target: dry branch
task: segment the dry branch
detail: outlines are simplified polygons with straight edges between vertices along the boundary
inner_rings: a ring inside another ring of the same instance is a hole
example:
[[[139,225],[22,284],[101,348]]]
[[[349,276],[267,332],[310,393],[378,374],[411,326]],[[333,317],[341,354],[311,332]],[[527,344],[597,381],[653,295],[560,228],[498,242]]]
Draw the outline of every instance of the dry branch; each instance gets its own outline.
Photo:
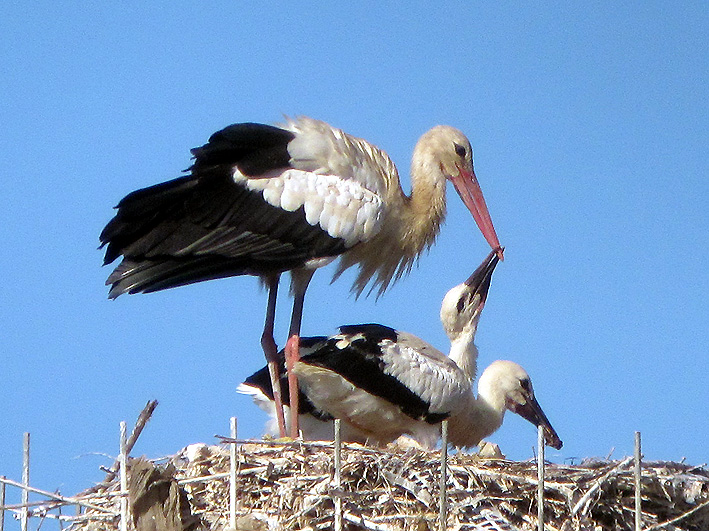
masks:
[[[584,505],[590,499],[592,495],[600,489],[603,484],[611,478],[619,474],[629,463],[633,461],[633,457],[632,456],[625,459],[597,480],[593,484],[584,495],[580,498],[571,511],[571,515],[575,516]]]
[[[657,531],[663,529],[667,529],[671,526],[673,526],[679,522],[686,519],[686,518],[702,511],[706,511],[707,513],[706,519],[709,520],[709,501],[705,501],[705,502],[694,508],[668,521],[658,524],[656,524],[646,529],[645,531]]]
[[[87,503],[76,497],[67,497],[39,489],[2,477],[1,476],[0,482],[9,485],[23,489],[49,498],[66,505],[79,505],[96,511],[115,514],[114,510],[98,505]],[[2,509],[18,509],[27,508],[48,502],[29,502],[10,506],[3,506]]]
[[[158,400],[152,400],[148,402],[139,415],[131,434],[127,439],[126,444],[126,455],[130,454],[140,435],[150,419],[154,411],[158,404]],[[120,457],[114,460],[114,464],[107,470],[107,474],[102,483],[107,484],[111,482],[115,479],[119,471]],[[100,484],[93,488],[95,490],[100,489]]]

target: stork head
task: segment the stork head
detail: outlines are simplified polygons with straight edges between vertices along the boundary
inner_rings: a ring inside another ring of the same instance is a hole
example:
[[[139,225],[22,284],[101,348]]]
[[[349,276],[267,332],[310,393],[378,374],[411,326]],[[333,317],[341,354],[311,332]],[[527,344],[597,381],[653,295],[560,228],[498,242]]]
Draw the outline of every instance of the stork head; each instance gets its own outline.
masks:
[[[521,416],[536,426],[542,426],[546,445],[559,450],[562,446],[562,442],[553,428],[535,397],[530,377],[520,365],[510,361],[498,360],[489,365],[481,376],[478,385],[478,398],[483,399],[503,415],[505,410],[509,410]]]
[[[493,250],[465,282],[454,287],[444,296],[440,314],[441,321],[447,334],[452,341],[464,334],[470,334],[470,339],[474,339],[479,319],[487,298],[492,274],[499,260],[499,255]]]
[[[422,156],[418,159],[427,161],[435,167],[427,169],[426,173],[433,175],[440,173],[447,179],[451,181],[461,199],[473,216],[481,232],[493,250],[498,254],[499,258],[503,260],[503,248],[501,247],[473,167],[473,154],[471,145],[467,137],[458,129],[448,126],[439,125],[433,128],[423,135],[419,141],[416,148],[412,168],[417,162],[417,153]]]

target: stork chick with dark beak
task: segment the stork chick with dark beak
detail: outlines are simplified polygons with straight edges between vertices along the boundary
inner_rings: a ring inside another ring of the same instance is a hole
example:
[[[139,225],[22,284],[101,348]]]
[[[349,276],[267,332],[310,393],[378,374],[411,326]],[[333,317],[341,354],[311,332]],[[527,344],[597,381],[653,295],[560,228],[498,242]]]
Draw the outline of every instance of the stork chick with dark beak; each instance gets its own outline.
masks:
[[[377,324],[348,325],[340,328],[340,333],[329,337],[301,338],[303,355],[293,369],[298,376],[300,395],[299,408],[301,432],[305,439],[327,439],[332,437],[331,419],[340,418],[343,422],[343,440],[386,444],[407,433],[425,447],[432,448],[440,436],[440,421],[449,418],[449,442],[456,447],[472,447],[499,428],[507,410],[518,413],[534,424],[544,426],[548,446],[560,448],[561,442],[535,399],[529,376],[518,364],[508,361],[495,361],[483,372],[478,385],[478,396],[473,395],[472,386],[476,373],[478,351],[474,343],[478,322],[488,294],[492,274],[499,258],[493,251],[469,278],[446,293],[441,310],[441,320],[451,343],[451,353],[447,356],[414,335]],[[264,368],[250,377],[239,388],[240,392],[251,395],[261,408],[272,410],[268,371]]]

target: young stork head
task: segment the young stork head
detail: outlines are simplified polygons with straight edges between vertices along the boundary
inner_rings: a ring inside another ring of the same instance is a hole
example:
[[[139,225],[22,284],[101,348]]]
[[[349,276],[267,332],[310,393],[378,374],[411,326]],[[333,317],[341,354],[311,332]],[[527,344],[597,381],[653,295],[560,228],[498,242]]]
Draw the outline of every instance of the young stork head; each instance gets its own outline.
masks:
[[[529,374],[519,365],[511,361],[497,360],[487,367],[481,376],[478,385],[478,400],[487,403],[499,416],[500,425],[505,411],[508,410],[521,416],[536,426],[542,426],[546,444],[556,449],[560,449],[563,444],[536,399]]]
[[[469,335],[474,338],[479,320],[486,301],[490,285],[492,274],[499,260],[497,252],[493,250],[481,264],[465,282],[456,286],[447,292],[443,300],[440,313],[441,322],[451,342],[457,339],[462,335]]]
[[[478,351],[474,341],[479,320],[486,301],[490,285],[492,274],[499,260],[499,253],[493,250],[482,263],[465,282],[456,286],[447,292],[443,300],[440,312],[441,323],[451,343],[451,347],[449,356],[461,369],[471,381],[476,377]]]

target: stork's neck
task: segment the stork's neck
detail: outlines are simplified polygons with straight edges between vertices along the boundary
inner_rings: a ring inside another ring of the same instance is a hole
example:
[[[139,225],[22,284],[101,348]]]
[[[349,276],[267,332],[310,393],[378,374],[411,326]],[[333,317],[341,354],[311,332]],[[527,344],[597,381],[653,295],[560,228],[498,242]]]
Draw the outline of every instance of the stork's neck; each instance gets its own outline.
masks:
[[[475,331],[466,330],[450,338],[451,344],[449,356],[461,369],[466,376],[470,379],[471,383],[475,380],[477,369],[477,364],[478,350],[474,342]]]
[[[449,443],[454,446],[462,448],[468,448],[478,445],[481,440],[496,431],[502,424],[506,409],[504,402],[500,403],[485,396],[474,397],[471,393],[466,404],[456,413],[449,418]]]
[[[402,238],[415,248],[416,254],[432,245],[446,216],[446,178],[431,156],[421,152],[417,149],[414,153],[411,166],[411,180],[412,186],[411,195],[405,199],[404,207],[401,211],[406,221],[401,226],[403,230]]]
[[[434,243],[446,214],[445,198],[446,186],[446,179],[440,168],[415,152],[412,162],[412,191],[409,197],[401,189],[395,170],[387,175],[390,183],[387,187],[387,212],[380,231],[371,240],[361,243],[340,257],[340,264],[334,278],[353,265],[359,265],[359,272],[352,290],[358,294],[362,293],[369,282],[373,279],[373,287],[378,286],[378,294],[383,293],[391,282],[409,271],[422,251],[427,250]]]

